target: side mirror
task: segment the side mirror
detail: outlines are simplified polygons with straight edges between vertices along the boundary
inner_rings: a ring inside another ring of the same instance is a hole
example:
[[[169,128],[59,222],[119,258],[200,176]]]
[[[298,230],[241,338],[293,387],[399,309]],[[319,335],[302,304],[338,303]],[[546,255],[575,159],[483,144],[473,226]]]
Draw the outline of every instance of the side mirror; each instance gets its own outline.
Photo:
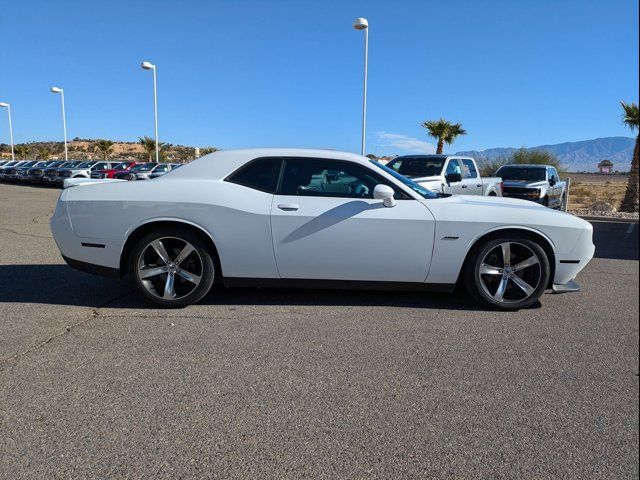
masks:
[[[462,175],[459,173],[451,173],[446,175],[445,176],[445,180],[449,183],[454,183],[461,182],[462,180]]]
[[[556,184],[556,180],[555,176],[552,176],[549,180],[549,184],[550,186],[554,186]]]
[[[373,194],[374,199],[381,200],[385,207],[394,207],[396,204],[394,197],[395,192],[390,186],[379,184],[375,186]]]

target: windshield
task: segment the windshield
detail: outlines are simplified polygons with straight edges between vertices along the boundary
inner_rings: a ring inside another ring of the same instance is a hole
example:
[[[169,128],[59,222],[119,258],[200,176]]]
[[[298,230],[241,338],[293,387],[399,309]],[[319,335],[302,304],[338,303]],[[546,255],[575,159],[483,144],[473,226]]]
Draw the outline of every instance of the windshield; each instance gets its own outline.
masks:
[[[508,166],[500,168],[496,173],[496,175],[506,181],[525,181],[529,182],[538,181],[544,181],[546,178],[546,169],[539,167],[530,167]]]
[[[419,156],[399,156],[387,163],[387,167],[407,177],[423,177],[440,175],[446,158]]]
[[[122,162],[117,164],[111,169],[118,170],[125,170],[129,166],[131,162]]]
[[[395,171],[375,161],[371,160],[370,162],[378,168],[386,172],[391,175],[396,179],[424,198],[437,198],[436,194]]]
[[[153,169],[156,164],[157,163],[151,162],[146,163],[137,165],[132,169],[133,171],[142,172],[149,171]]]
[[[80,162],[66,162],[60,167],[69,168],[73,168],[78,166],[79,164],[80,166]]]
[[[37,163],[34,161],[30,161],[32,162],[27,162],[19,166],[24,167],[30,167],[35,165]]]
[[[59,167],[63,166],[64,162],[59,161],[57,162],[53,162],[45,166],[48,168],[52,168]]]

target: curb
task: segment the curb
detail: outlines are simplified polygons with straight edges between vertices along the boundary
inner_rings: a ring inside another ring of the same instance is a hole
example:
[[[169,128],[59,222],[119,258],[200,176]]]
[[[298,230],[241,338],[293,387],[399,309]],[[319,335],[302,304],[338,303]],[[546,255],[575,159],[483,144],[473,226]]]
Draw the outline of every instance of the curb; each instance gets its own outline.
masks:
[[[596,221],[616,223],[632,223],[639,224],[639,219],[620,218],[616,217],[611,217],[589,216],[583,216],[579,215],[578,217],[590,222],[592,221]]]

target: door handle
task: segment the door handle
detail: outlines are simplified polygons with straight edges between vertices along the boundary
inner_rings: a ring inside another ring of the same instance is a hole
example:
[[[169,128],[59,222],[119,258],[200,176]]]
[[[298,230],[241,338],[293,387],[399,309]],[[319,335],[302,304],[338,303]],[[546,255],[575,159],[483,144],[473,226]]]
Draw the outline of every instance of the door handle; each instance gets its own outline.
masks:
[[[280,210],[287,211],[297,211],[299,208],[300,207],[296,204],[278,204],[277,206]]]
[[[469,186],[467,185],[462,185],[461,188],[466,188]]]
[[[475,186],[479,187],[482,187],[482,184],[478,184]]]

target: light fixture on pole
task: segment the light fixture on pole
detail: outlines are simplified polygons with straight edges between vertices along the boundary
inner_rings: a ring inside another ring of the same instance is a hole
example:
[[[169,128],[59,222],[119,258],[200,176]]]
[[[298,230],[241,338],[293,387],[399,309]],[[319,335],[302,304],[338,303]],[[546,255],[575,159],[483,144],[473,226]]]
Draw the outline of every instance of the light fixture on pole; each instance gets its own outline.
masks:
[[[157,82],[156,65],[153,64],[147,61],[143,61],[140,66],[145,70],[153,70],[153,80],[154,102],[154,112],[155,134],[155,151],[156,163],[159,162],[159,152],[158,129],[158,124],[157,101]]]
[[[51,87],[50,90],[53,93],[61,93],[62,115],[63,124],[64,140],[64,147],[65,161],[69,160],[68,159],[67,137],[66,120],[65,108],[64,93],[64,89],[57,87]]]
[[[13,138],[12,125],[11,108],[9,103],[4,102],[0,102],[0,108],[5,107],[3,108],[7,108],[8,112],[9,130],[10,136],[11,152],[11,156],[12,160],[15,160],[14,149],[14,143]]]
[[[362,126],[361,155],[365,155],[366,122],[367,87],[368,63],[368,21],[364,18],[357,18],[352,26],[357,30],[364,30],[364,70],[363,91]]]

